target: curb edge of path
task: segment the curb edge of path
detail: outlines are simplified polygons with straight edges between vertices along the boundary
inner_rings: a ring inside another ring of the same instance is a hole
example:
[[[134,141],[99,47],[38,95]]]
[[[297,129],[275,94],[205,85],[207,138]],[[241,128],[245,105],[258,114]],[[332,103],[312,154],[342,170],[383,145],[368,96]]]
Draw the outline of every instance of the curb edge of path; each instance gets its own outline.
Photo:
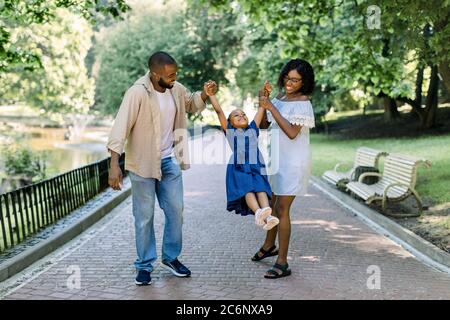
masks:
[[[353,212],[367,224],[378,232],[389,238],[401,246],[422,262],[442,272],[450,274],[450,255],[437,247],[428,241],[420,237],[411,231],[403,227],[399,224],[375,210],[372,209],[363,203],[353,198],[349,195],[332,187],[317,177],[311,176],[311,182],[315,187],[324,192],[333,200]]]
[[[128,187],[116,195],[115,195],[104,204],[94,209],[83,217],[78,221],[60,232],[37,244],[0,265],[0,283],[25,269],[40,259],[51,253],[77,236],[97,222],[125,200],[131,193],[131,187]]]

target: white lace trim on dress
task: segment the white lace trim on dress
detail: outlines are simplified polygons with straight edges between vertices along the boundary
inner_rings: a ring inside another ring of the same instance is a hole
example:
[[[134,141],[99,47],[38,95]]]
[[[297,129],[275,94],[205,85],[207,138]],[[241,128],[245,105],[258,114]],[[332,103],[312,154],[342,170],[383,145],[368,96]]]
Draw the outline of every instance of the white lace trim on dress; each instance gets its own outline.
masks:
[[[272,100],[272,101],[276,108],[280,111],[281,115],[285,118],[291,123],[297,125],[305,126],[311,128],[315,127],[315,121],[314,114],[312,106],[310,102],[300,101],[298,103],[292,102],[284,102],[277,99]],[[267,117],[269,122],[273,122],[275,121],[271,113],[267,111]]]
[[[309,128],[313,128],[315,125],[315,123],[314,118],[302,115],[290,115],[285,118],[292,124],[309,127]]]

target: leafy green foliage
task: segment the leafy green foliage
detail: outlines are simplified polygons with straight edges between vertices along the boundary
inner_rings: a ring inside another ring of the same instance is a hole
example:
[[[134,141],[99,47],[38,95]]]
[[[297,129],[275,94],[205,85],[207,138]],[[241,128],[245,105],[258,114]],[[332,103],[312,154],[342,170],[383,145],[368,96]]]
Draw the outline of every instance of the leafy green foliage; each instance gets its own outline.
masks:
[[[369,103],[367,97],[383,95],[396,99],[414,99],[415,66],[430,66],[438,64],[445,84],[450,88],[450,54],[448,47],[450,36],[449,18],[450,14],[450,1],[422,0],[411,2],[406,0],[396,1],[381,1],[374,3],[364,0],[350,1],[334,0],[330,1],[320,0],[279,1],[271,0],[261,1],[245,0],[229,1],[217,0],[212,3],[220,10],[237,4],[249,18],[251,26],[256,29],[263,25],[267,34],[274,35],[262,46],[258,37],[254,38],[243,61],[244,67],[238,70],[237,80],[240,74],[243,78],[242,84],[260,77],[263,71],[280,72],[269,67],[276,60],[285,62],[290,59],[299,57],[308,60],[314,67],[317,77],[317,89],[313,97],[316,112],[323,114],[351,90],[361,90],[365,95],[363,104]],[[380,28],[369,28],[369,23],[372,18],[369,6],[376,4],[380,10]],[[432,29],[428,40],[423,33],[428,24]],[[262,60],[265,52],[272,52],[268,60]],[[253,72],[249,70],[254,65]]]
[[[14,177],[20,177],[24,180],[31,181],[41,180],[45,178],[46,175],[45,170],[45,160],[29,148],[29,147],[22,145],[11,145],[2,148],[2,160],[4,164],[4,170],[7,176]]]
[[[11,67],[8,73],[0,75],[0,82],[1,102],[24,102],[33,107],[44,112],[71,113],[86,113],[93,103],[94,91],[94,81],[88,76],[84,61],[91,42],[92,31],[89,24],[81,17],[64,9],[57,9],[53,14],[51,23],[43,24],[34,24],[17,28],[10,33],[14,38],[16,43],[27,52],[35,52],[40,58],[41,68],[30,70],[23,66]]]
[[[175,58],[179,66],[178,81],[193,91],[202,89],[203,83],[209,79],[213,79],[222,85],[227,83],[226,73],[232,68],[241,45],[242,32],[237,21],[237,15],[232,11],[217,13],[211,12],[206,6],[193,6],[183,9],[168,9],[163,11],[151,6],[135,12],[127,19],[108,29],[102,38],[98,40],[99,45],[96,51],[97,62],[99,67],[96,77],[96,101],[95,108],[105,114],[115,115],[127,88],[148,70],[147,59],[153,52],[161,50],[169,53]]]
[[[42,67],[40,55],[36,52],[27,48],[16,42],[12,33],[16,28],[36,24],[41,24],[50,23],[58,18],[57,11],[63,8],[66,8],[92,22],[96,21],[100,15],[110,15],[114,17],[119,17],[120,13],[128,11],[129,7],[124,0],[105,1],[91,0],[53,0],[49,1],[41,0],[29,0],[25,1],[9,0],[2,0],[0,3],[0,72],[6,72],[13,68],[22,67],[28,70],[38,69]]]

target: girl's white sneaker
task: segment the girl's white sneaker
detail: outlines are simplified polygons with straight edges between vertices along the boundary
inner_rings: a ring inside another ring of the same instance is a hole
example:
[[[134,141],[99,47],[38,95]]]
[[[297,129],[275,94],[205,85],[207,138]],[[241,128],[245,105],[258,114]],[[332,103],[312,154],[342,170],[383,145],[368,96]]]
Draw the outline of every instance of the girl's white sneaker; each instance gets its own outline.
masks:
[[[279,219],[276,217],[269,215],[271,216],[267,217],[266,223],[263,227],[264,230],[270,230],[274,227],[279,224]]]
[[[273,210],[269,207],[264,207],[266,208],[259,209],[256,211],[255,216],[255,223],[259,226],[263,226],[265,223],[265,219],[271,215],[272,211]]]

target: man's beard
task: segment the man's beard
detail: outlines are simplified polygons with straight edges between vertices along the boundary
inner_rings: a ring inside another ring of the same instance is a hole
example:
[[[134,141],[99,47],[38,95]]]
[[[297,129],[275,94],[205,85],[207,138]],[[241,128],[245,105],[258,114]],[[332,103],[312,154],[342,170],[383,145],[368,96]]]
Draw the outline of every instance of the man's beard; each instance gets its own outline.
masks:
[[[166,88],[169,89],[173,88],[173,85],[171,85],[167,83],[161,78],[160,79],[158,82],[158,83],[162,88]]]

